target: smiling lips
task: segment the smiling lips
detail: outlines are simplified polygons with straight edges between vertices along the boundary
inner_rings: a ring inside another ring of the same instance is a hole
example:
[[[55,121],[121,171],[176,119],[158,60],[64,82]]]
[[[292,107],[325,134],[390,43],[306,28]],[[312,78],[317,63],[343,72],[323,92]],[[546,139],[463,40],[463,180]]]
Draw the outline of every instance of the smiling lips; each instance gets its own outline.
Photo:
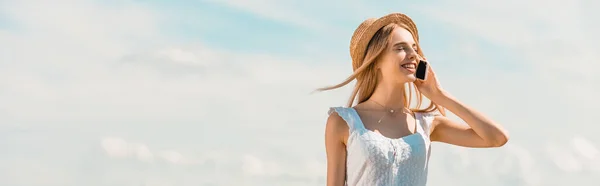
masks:
[[[415,73],[416,71],[416,63],[404,63],[406,64],[402,64],[401,67],[406,70],[412,73]]]

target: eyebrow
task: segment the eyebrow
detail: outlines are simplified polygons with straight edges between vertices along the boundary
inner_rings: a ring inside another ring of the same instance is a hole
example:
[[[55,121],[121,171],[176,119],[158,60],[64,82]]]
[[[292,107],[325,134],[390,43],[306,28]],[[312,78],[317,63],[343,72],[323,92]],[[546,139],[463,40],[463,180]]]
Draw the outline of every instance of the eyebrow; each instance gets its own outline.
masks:
[[[399,42],[395,44],[394,43],[393,47],[396,47],[400,45],[410,45],[406,42]],[[416,44],[413,44],[413,46],[416,46]]]

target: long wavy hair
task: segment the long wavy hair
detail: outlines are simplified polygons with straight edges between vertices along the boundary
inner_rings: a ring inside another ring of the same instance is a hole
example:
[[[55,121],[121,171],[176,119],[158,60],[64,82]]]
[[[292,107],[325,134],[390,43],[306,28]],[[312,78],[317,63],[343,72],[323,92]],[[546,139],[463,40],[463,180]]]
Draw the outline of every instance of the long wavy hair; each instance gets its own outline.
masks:
[[[401,27],[412,33],[414,41],[418,41],[414,34],[406,25],[400,24],[392,23],[383,27],[376,32],[369,42],[364,59],[352,62],[353,70],[353,74],[341,83],[336,85],[317,89],[319,91],[323,91],[335,89],[342,87],[346,85],[355,79],[357,81],[347,105],[347,107],[352,107],[355,100],[357,100],[359,104],[368,100],[372,95],[376,87],[380,81],[376,67],[376,63],[381,55],[387,48],[388,44],[391,39],[391,35],[394,29]],[[438,110],[440,114],[445,115],[445,110],[441,107],[433,102],[430,101],[430,105],[425,108],[421,108],[424,96],[420,93],[413,82],[405,83],[404,100],[404,106],[414,112],[432,112]],[[419,44],[417,42],[417,52],[419,56],[424,56]],[[416,95],[416,107],[411,108],[412,103],[413,93]]]

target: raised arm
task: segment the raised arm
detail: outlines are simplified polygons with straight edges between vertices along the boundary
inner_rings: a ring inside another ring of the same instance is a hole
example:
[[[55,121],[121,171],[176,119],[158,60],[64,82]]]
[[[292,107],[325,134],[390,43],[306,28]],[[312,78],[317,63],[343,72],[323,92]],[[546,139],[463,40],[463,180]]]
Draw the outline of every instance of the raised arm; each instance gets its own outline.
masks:
[[[345,184],[346,160],[346,145],[345,145],[348,134],[349,129],[347,123],[335,112],[330,114],[327,120],[325,131],[325,143],[327,158],[327,186],[342,186]]]
[[[508,140],[508,136],[505,130],[499,125],[478,111],[465,105],[455,98],[445,93],[444,94],[436,98],[436,103],[444,107],[465,121],[467,125],[457,122],[443,116],[436,116],[431,127],[431,140],[466,147],[499,147],[504,145]]]
[[[502,127],[476,110],[465,105],[442,89],[432,68],[429,65],[427,79],[423,81],[418,79],[415,84],[421,93],[435,103],[447,109],[465,121],[467,125],[462,124],[451,120],[443,116],[436,116],[430,129],[430,137],[432,141],[437,141],[460,146],[471,147],[496,147],[503,146],[508,140],[508,134]]]

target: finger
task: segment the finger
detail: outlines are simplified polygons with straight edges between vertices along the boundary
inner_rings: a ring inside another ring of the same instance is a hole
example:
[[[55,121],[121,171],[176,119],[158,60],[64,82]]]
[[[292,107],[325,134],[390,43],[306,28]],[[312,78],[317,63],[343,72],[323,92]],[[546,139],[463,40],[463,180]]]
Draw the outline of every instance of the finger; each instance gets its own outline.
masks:
[[[415,85],[419,86],[423,84],[424,82],[424,80],[419,79],[415,79],[417,80],[413,82]]]

